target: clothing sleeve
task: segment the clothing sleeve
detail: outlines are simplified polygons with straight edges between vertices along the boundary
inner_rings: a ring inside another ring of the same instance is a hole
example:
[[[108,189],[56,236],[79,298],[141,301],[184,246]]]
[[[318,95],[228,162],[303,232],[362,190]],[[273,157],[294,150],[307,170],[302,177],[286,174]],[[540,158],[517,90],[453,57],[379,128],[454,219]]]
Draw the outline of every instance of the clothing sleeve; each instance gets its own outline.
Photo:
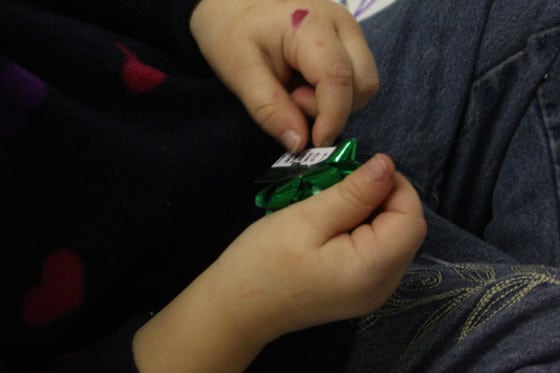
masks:
[[[47,10],[53,11],[62,15],[94,23],[130,37],[152,45],[160,49],[165,49],[172,53],[179,51],[190,56],[198,52],[196,44],[190,33],[189,26],[190,15],[199,0],[93,0],[79,1],[57,0],[30,0],[30,2]]]
[[[132,348],[132,340],[137,330],[149,319],[149,315],[132,318],[112,335],[104,339],[99,340],[95,344],[80,351],[72,353],[58,359],[47,371],[47,373],[72,373],[79,372],[86,373],[90,372],[121,373],[137,373],[138,371],[134,359]]]

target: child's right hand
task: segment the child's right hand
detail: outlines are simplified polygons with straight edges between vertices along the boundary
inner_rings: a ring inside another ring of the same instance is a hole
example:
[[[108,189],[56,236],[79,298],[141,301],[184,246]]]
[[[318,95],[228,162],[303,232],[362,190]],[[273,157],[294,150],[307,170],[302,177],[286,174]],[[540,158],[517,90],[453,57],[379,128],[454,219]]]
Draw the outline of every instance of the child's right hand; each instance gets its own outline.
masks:
[[[296,152],[307,146],[310,136],[314,146],[330,146],[343,129],[351,112],[363,108],[380,87],[375,61],[359,24],[346,8],[330,0],[201,0],[194,10],[190,22],[190,30],[207,61],[224,83],[237,95],[257,124],[286,147],[288,151]],[[300,74],[303,79],[294,87],[290,87],[293,76]],[[311,134],[308,128],[307,116],[315,118]]]
[[[169,364],[169,356],[181,357],[181,350],[185,356],[183,363],[192,371],[242,371],[267,343],[286,333],[327,322],[360,316],[379,308],[394,291],[425,236],[426,226],[419,197],[409,182],[394,169],[394,164],[388,156],[379,154],[338,183],[314,196],[266,216],[254,223],[233,242],[214,263],[165,309],[148,324],[147,333],[139,339],[152,344],[151,351],[158,348],[165,353],[162,363]],[[183,337],[166,339],[162,329]],[[219,227],[213,229],[219,233]]]

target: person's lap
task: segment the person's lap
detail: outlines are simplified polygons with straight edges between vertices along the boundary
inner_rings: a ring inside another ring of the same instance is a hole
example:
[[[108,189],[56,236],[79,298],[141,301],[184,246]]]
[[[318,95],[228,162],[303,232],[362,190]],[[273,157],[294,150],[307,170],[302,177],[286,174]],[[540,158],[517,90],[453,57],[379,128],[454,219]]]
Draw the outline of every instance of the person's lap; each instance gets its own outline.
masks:
[[[459,226],[499,247],[521,262],[557,265],[560,260],[558,218],[555,131],[558,124],[558,82],[555,71],[560,63],[557,59],[560,52],[560,5],[554,2],[529,3],[518,1],[481,1],[457,1],[399,1],[383,12],[365,21],[363,25],[377,60],[382,86],[379,95],[364,111],[352,117],[343,136],[359,138],[359,152],[362,160],[379,151],[391,154],[400,169],[414,182],[428,207]],[[539,242],[538,256],[524,248]],[[511,241],[510,236],[521,234],[520,224],[527,238]],[[543,241],[548,254],[543,257]]]
[[[555,364],[560,347],[551,342],[559,338],[555,326],[558,320],[560,284],[557,268],[560,260],[559,232],[557,134],[560,123],[560,4],[552,1],[531,2],[515,1],[408,1],[401,1],[362,23],[377,60],[382,84],[380,93],[364,112],[353,116],[344,135],[358,137],[360,157],[364,159],[376,152],[386,152],[394,158],[398,167],[412,180],[424,200],[429,227],[428,236],[414,264],[394,296],[382,309],[362,319],[348,371],[427,370],[431,371],[472,368],[509,371],[522,366]]]

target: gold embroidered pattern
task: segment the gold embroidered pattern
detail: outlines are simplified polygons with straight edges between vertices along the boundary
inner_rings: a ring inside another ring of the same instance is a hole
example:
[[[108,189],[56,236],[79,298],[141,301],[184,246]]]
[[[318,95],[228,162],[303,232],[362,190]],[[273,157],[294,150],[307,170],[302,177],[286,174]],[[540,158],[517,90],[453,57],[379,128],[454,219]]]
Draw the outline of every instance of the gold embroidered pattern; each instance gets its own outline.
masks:
[[[425,335],[437,327],[438,323],[458,309],[467,300],[476,301],[475,305],[467,316],[460,330],[457,342],[464,338],[475,329],[482,324],[521,300],[536,287],[545,284],[560,286],[556,270],[548,267],[532,265],[528,266],[516,265],[509,268],[510,272],[498,278],[495,271],[491,266],[473,263],[464,264],[448,264],[442,265],[440,270],[430,267],[413,268],[409,270],[401,282],[397,290],[381,309],[361,319],[359,326],[358,333],[362,333],[384,318],[390,317],[430,303],[440,303],[426,317],[417,329],[409,343],[407,349],[413,348]],[[458,286],[451,289],[443,289],[444,280],[456,282]]]
[[[543,284],[549,284],[560,285],[559,280],[546,274],[534,272],[526,272],[524,273],[515,273],[508,277],[497,281],[485,292],[468,317],[460,334],[459,340],[467,336],[474,329],[485,321],[490,319],[497,314],[520,300],[536,287]]]

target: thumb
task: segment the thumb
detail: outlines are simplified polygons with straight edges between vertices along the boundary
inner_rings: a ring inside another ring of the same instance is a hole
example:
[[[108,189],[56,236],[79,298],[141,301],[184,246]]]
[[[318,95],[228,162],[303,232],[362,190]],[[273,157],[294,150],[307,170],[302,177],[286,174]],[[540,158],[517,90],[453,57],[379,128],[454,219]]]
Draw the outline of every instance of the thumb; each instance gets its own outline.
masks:
[[[330,236],[353,229],[364,221],[389,195],[394,185],[395,167],[390,157],[384,154],[377,154],[353,172],[347,176],[343,180],[313,197],[302,202],[301,207],[306,210],[302,213],[320,227],[322,232],[327,232]]]

